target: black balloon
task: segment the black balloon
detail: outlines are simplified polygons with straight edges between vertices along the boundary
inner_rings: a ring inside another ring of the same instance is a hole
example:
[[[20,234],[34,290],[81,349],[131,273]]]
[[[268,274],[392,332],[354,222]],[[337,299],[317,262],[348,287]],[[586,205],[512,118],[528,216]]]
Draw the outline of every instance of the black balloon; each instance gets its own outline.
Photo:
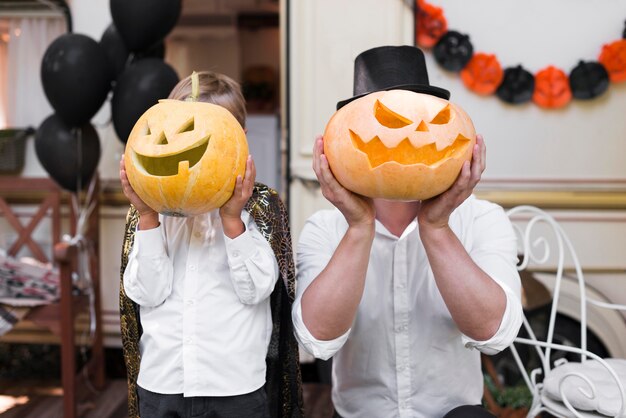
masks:
[[[87,187],[98,166],[101,150],[98,135],[93,126],[87,123],[78,128],[73,128],[67,124],[57,115],[53,114],[42,123],[35,133],[35,149],[38,158],[43,167],[54,180],[63,188],[74,192]]]
[[[571,90],[574,97],[582,100],[592,99],[601,95],[609,88],[609,76],[607,71],[601,63],[597,62],[588,62],[580,61],[578,65],[572,70],[569,76]]]
[[[165,55],[165,46],[162,40],[145,50],[137,52],[130,58],[130,54],[121,36],[117,30],[114,24],[110,24],[101,37],[100,44],[104,50],[107,56],[109,73],[112,80],[116,79],[123,71],[127,65],[140,59],[153,57],[163,59]]]
[[[41,79],[46,96],[58,115],[68,124],[72,126],[80,126],[89,121],[98,111],[106,99],[110,86],[110,77],[107,67],[107,60],[105,52],[96,41],[84,35],[76,34],[66,34],[59,37],[48,46],[43,58],[41,68]]]
[[[437,62],[444,68],[450,71],[459,71],[465,67],[465,66],[473,56],[473,46],[469,39],[469,36],[460,33],[456,31],[449,31],[440,38],[434,48],[434,55]]]
[[[520,104],[531,100],[534,90],[535,83],[533,74],[530,73],[521,66],[515,67],[504,69],[504,77],[502,82],[496,92],[497,96],[502,100],[508,103],[515,104]]]
[[[145,50],[164,38],[174,27],[180,15],[181,9],[181,0],[110,0],[110,10],[115,25],[129,50],[135,52]]]
[[[128,50],[117,30],[113,24],[110,24],[105,31],[100,39],[100,43],[107,56],[107,62],[111,77],[111,79],[115,79],[123,70],[127,62],[129,54]]]
[[[160,99],[167,98],[170,92],[179,80],[175,71],[167,64],[161,60],[154,58],[148,58],[136,62],[129,66],[120,76],[115,87],[112,102],[112,117],[115,130],[120,140],[125,143],[135,123],[143,113]]]
[[[162,40],[148,48],[142,51],[137,52],[134,57],[134,61],[145,58],[158,58],[163,59],[165,56],[165,44],[163,40]]]
[[[626,21],[625,23],[625,27],[622,35],[623,39],[626,39]]]

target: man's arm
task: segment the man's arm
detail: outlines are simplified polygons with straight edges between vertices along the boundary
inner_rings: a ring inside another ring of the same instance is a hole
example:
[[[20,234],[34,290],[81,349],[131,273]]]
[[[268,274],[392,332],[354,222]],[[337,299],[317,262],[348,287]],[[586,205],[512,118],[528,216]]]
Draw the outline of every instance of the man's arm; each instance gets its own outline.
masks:
[[[438,288],[453,319],[462,333],[475,340],[487,340],[494,336],[500,326],[506,307],[506,295],[502,288],[473,261],[450,227],[440,229],[420,228],[420,233]]]
[[[489,340],[497,333],[507,312],[507,295],[503,288],[472,259],[448,224],[450,214],[464,201],[468,198],[479,181],[485,168],[486,151],[482,136],[478,135],[473,154],[472,163],[466,162],[453,186],[441,195],[423,202],[418,213],[419,231],[439,290],[454,321],[461,332],[471,339],[482,341]],[[513,270],[512,276],[516,275],[514,258],[506,256],[511,253],[515,256],[514,241],[505,232],[501,243],[494,243],[494,254],[491,259],[502,266],[502,272],[508,267]],[[489,225],[478,225],[477,235],[481,234]],[[494,234],[493,239],[500,240],[499,234]],[[498,244],[508,248],[495,248]],[[507,276],[511,276],[511,272],[506,272]],[[518,308],[509,306],[508,309]],[[513,250],[508,249],[512,245]]]
[[[340,210],[348,224],[347,231],[326,266],[306,289],[301,299],[302,319],[310,333],[318,340],[332,340],[346,333],[352,324],[363,293],[369,257],[374,235],[375,212],[371,201],[346,190],[335,180],[323,151],[323,139],[319,136],[314,145],[313,168],[320,183],[321,190],[325,198]]]

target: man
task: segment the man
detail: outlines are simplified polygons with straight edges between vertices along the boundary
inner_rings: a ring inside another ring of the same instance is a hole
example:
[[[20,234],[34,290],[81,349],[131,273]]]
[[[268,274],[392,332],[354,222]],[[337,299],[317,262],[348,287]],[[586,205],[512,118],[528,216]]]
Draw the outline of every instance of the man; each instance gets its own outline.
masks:
[[[335,206],[334,210],[318,212],[309,219],[302,232],[298,248],[298,288],[292,316],[297,337],[303,348],[324,360],[333,356],[333,399],[337,416],[346,418],[367,417],[479,417],[491,415],[480,407],[483,389],[479,352],[493,354],[508,346],[517,334],[522,318],[519,276],[516,269],[516,237],[508,219],[500,206],[474,198],[472,193],[485,168],[485,144],[478,135],[471,163],[466,162],[455,182],[445,193],[425,201],[403,202],[364,198],[343,188],[334,177],[323,151],[323,138],[317,138],[314,147],[313,166],[324,196]],[[359,55],[355,62],[354,99],[375,91],[402,89],[441,96],[442,89],[429,85],[423,53],[418,48],[403,46],[374,48]],[[381,65],[394,71],[379,71]],[[339,108],[353,99],[339,102]]]

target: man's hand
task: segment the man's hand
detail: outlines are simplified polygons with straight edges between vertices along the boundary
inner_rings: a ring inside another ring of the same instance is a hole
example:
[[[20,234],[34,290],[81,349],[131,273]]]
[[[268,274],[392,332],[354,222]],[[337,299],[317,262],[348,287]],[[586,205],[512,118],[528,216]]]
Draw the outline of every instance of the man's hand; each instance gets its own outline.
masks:
[[[256,170],[252,156],[248,156],[244,178],[242,179],[241,174],[237,176],[234,192],[230,199],[219,209],[219,214],[221,218],[225,235],[233,239],[245,232],[245,227],[241,218],[241,213],[245,205],[252,195],[256,174]]]
[[[158,214],[150,207],[136,194],[129,181],[126,173],[125,166],[124,155],[122,155],[120,162],[120,172],[119,174],[123,192],[130,202],[136,209],[140,216],[139,230],[151,229],[156,227],[159,225]]]
[[[324,149],[323,138],[320,136],[316,138],[313,151],[313,169],[319,181],[322,193],[325,198],[338,208],[345,218],[349,226],[354,227],[362,227],[373,228],[375,217],[375,210],[371,199],[356,194],[344,188],[335,178],[329,166],[328,160],[324,154]]]
[[[430,199],[422,201],[417,217],[421,229],[440,229],[448,226],[449,215],[464,201],[471,195],[475,187],[479,183],[482,174],[486,166],[486,149],[482,135],[477,135],[471,162],[465,162],[459,175],[453,185],[446,191],[441,194]]]

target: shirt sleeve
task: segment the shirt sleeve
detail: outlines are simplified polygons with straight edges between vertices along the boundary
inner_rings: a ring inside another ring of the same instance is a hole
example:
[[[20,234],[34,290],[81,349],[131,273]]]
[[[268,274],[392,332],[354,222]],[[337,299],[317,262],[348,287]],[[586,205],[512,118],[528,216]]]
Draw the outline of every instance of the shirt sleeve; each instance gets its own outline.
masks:
[[[243,304],[257,304],[266,299],[271,295],[279,275],[277,262],[273,251],[269,243],[259,231],[254,220],[247,211],[242,211],[242,217],[246,230],[240,235],[234,239],[224,236],[228,261],[230,268],[230,276],[236,293]]]
[[[167,253],[162,222],[157,228],[136,231],[134,242],[123,277],[124,289],[128,297],[140,306],[153,307],[160,305],[172,293],[173,279],[173,265]]]
[[[330,260],[338,244],[332,242],[331,234],[338,232],[328,227],[323,217],[330,211],[322,211],[312,216],[306,223],[300,236],[297,252],[297,280],[296,295],[292,310],[292,318],[296,339],[305,350],[317,358],[327,360],[340,350],[348,339],[351,329],[344,334],[332,340],[319,340],[312,335],[304,323],[302,316],[301,299],[305,291],[326,266]]]
[[[492,337],[484,341],[478,341],[463,335],[463,344],[469,348],[475,348],[484,353],[490,355],[496,354],[509,346],[517,335],[522,324],[523,312],[521,301],[521,280],[516,267],[517,263],[517,239],[513,228],[502,208],[493,204],[492,207],[474,220],[474,238],[470,255],[479,267],[493,279],[503,290],[506,296],[506,307],[498,329]]]

